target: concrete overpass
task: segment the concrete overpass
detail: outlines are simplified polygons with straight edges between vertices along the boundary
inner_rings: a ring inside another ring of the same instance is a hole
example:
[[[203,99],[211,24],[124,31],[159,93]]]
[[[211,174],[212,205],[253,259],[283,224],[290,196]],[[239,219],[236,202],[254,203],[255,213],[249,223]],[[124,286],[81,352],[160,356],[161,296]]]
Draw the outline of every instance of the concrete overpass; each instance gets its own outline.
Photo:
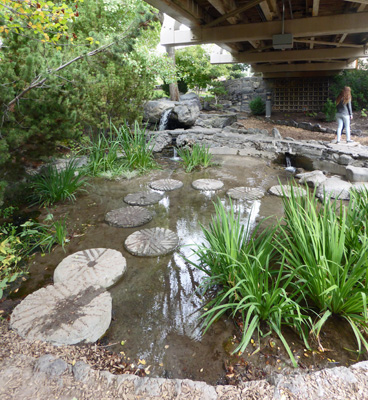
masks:
[[[150,4],[175,19],[177,23],[163,25],[161,44],[170,47],[210,43],[216,43],[231,54],[225,54],[220,52],[211,56],[211,63],[250,63],[254,72],[262,72],[265,78],[277,77],[322,76],[334,74],[343,69],[355,68],[357,59],[368,57],[368,0],[145,0]],[[180,23],[186,25],[190,30],[179,30]]]

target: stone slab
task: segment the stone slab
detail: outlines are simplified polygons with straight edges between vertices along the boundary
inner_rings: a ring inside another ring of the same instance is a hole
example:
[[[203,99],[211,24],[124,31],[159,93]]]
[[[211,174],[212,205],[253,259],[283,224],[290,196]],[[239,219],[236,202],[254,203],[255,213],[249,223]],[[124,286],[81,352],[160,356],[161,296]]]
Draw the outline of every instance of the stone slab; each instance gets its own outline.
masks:
[[[349,200],[350,196],[350,191],[352,184],[341,179],[340,177],[336,176],[329,178],[324,182],[319,185],[316,194],[316,196],[320,198],[329,197],[336,199],[345,200]]]
[[[126,239],[125,244],[126,249],[132,254],[138,256],[158,256],[170,253],[178,246],[178,237],[175,233],[168,229],[160,228],[155,228],[151,229],[148,229],[137,231],[132,234]]]
[[[128,207],[124,207],[119,209],[113,210],[108,212],[105,217],[105,221],[109,223],[112,226],[124,228],[134,227],[138,227],[143,225],[151,221],[153,216],[147,209],[142,207],[136,206],[132,206]]]
[[[152,189],[162,191],[170,191],[178,189],[182,187],[184,183],[178,180],[170,179],[160,179],[162,180],[157,180],[150,183],[149,185]]]
[[[124,202],[131,205],[136,206],[143,206],[150,205],[154,204],[158,202],[163,198],[163,194],[155,192],[136,192],[138,193],[129,194],[124,198]]]
[[[228,196],[235,200],[243,200],[252,201],[261,199],[264,195],[263,191],[257,188],[245,187],[237,187],[228,190],[227,193]]]
[[[346,178],[351,182],[368,182],[368,168],[361,167],[347,166],[346,169]]]
[[[80,281],[71,281],[66,283],[62,282],[42,288],[27,296],[14,310],[11,316],[10,325],[20,336],[30,341],[38,340],[48,342],[57,345],[70,345],[80,343],[94,343],[107,331],[111,321],[112,301],[111,295],[104,289],[98,286],[86,286]]]
[[[319,170],[298,174],[295,176],[300,179],[299,182],[301,184],[306,184],[310,187],[317,187],[327,179],[323,172]]]
[[[291,197],[292,189],[296,195],[301,196],[306,196],[307,194],[306,190],[300,187],[296,186],[292,187],[288,186],[276,185],[277,186],[273,186],[267,191],[272,194],[281,197],[285,196],[285,197],[289,198]]]
[[[199,179],[192,182],[192,184],[193,188],[197,190],[217,190],[221,189],[224,185],[223,181],[212,179]]]
[[[56,268],[54,272],[54,283],[76,281],[83,281],[85,285],[97,285],[106,288],[111,286],[123,275],[126,270],[126,261],[122,254],[116,250],[104,248],[96,248],[94,249],[88,249],[74,253],[63,259]]]

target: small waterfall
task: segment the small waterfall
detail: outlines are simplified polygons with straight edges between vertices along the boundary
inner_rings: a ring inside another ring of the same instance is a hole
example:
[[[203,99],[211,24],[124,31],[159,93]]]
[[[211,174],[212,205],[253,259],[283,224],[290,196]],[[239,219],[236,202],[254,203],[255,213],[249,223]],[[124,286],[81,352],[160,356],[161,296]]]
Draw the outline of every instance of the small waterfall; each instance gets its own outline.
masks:
[[[176,147],[173,147],[173,157],[169,159],[171,160],[174,161],[178,161],[182,158],[178,157],[177,152],[177,151]]]
[[[168,124],[170,114],[171,114],[172,109],[166,109],[161,116],[158,128],[158,131],[162,131],[166,129]]]
[[[291,160],[289,156],[286,153],[285,155],[286,169],[284,170],[294,173],[296,172],[296,168],[292,166]]]

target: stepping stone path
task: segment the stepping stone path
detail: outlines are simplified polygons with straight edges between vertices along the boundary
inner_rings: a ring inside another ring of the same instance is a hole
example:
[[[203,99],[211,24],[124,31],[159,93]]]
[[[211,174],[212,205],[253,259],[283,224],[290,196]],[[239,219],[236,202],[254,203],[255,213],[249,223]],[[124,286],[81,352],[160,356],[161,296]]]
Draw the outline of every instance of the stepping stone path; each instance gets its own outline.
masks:
[[[199,190],[206,190],[204,191],[211,190],[217,190],[221,189],[224,185],[223,181],[212,179],[200,179],[192,182],[192,185],[194,189]]]
[[[301,196],[306,196],[307,194],[306,190],[300,187],[294,186],[295,187],[277,185],[275,186],[274,186],[269,189],[269,193],[281,197],[286,196],[284,197],[291,198],[292,188],[294,192],[294,194]]]
[[[42,288],[27,296],[14,310],[11,316],[10,325],[19,335],[31,341],[37,340],[49,342],[56,345],[70,345],[80,343],[92,343],[98,340],[107,330],[111,322],[112,302],[111,295],[104,289],[98,286],[88,286],[81,281],[72,279],[67,282],[62,282]]]
[[[261,199],[264,195],[264,192],[261,190],[256,188],[246,187],[237,187],[231,189],[227,191],[227,195],[233,199],[236,200],[245,200],[252,201]]]
[[[152,220],[152,214],[146,209],[141,207],[135,206],[126,207],[110,211],[106,214],[105,219],[111,226],[126,228],[131,227],[137,227],[146,224]]]
[[[126,249],[132,254],[138,256],[158,256],[167,254],[175,250],[178,245],[179,240],[177,235],[169,229],[159,228],[155,228],[151,229],[146,229],[135,232],[126,238],[125,245]]]
[[[125,202],[131,205],[141,206],[150,205],[154,204],[158,202],[163,198],[163,194],[155,192],[138,192],[136,193],[127,195],[124,199],[124,203]]]
[[[111,286],[123,275],[126,270],[126,260],[120,252],[112,249],[100,248],[94,248],[77,252],[65,258],[56,268],[54,272],[54,283],[76,281],[81,281],[87,285],[97,285],[106,288]]]
[[[149,184],[150,187],[155,190],[164,191],[170,191],[181,188],[184,184],[182,182],[178,180],[168,179],[162,179],[160,180],[154,181]]]

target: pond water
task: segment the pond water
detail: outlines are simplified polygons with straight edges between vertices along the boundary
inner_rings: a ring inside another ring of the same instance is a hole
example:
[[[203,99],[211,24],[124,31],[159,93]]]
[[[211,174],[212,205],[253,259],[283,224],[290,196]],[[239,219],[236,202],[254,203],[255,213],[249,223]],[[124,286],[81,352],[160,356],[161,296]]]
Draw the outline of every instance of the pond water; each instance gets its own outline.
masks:
[[[103,342],[112,351],[121,352],[135,364],[140,359],[145,368],[150,367],[150,376],[202,380],[212,384],[226,381],[224,365],[235,365],[249,373],[250,366],[263,374],[282,370],[289,371],[291,364],[278,340],[268,337],[263,340],[261,350],[252,355],[256,348],[252,347],[241,357],[231,357],[230,352],[234,347],[234,338],[239,332],[233,322],[224,318],[215,323],[204,336],[199,321],[200,309],[204,303],[198,288],[204,274],[185,262],[181,256],[191,257],[191,249],[202,242],[201,224],[206,226],[214,212],[213,202],[218,197],[229,207],[226,190],[239,186],[257,187],[266,192],[271,186],[286,182],[292,176],[281,166],[273,165],[260,159],[230,156],[217,156],[216,160],[221,166],[188,174],[184,173],[178,163],[165,159],[160,161],[163,168],[132,180],[112,181],[94,179],[86,194],[78,196],[77,202],[64,204],[50,209],[56,219],[68,216],[69,230],[74,236],[64,252],[58,246],[51,254],[35,257],[31,262],[29,279],[16,296],[21,296],[51,282],[53,270],[64,257],[77,251],[98,247],[106,247],[121,251],[127,261],[127,270],[124,276],[109,290],[113,298],[113,320]],[[176,232],[180,241],[180,248],[172,254],[160,257],[135,257],[126,251],[123,244],[128,235],[141,228],[118,228],[109,226],[104,220],[107,211],[127,206],[122,199],[128,194],[148,189],[149,182],[164,178],[180,179],[185,185],[180,189],[166,193],[159,203],[148,207],[154,214],[153,220],[142,228],[164,227]],[[338,334],[346,328],[338,321],[333,321],[327,328],[329,338],[326,347],[336,349],[331,353],[306,352],[299,339],[286,331],[287,338],[304,368],[318,368],[335,364],[337,360],[344,365],[353,361],[353,356],[342,347],[355,348],[355,341],[348,331],[342,340]],[[250,214],[253,223],[270,215],[281,216],[283,211],[281,198],[267,194],[252,205],[245,202],[233,202],[245,222]],[[191,188],[192,181],[203,178],[219,179],[224,182],[224,188],[216,192],[202,192]]]

